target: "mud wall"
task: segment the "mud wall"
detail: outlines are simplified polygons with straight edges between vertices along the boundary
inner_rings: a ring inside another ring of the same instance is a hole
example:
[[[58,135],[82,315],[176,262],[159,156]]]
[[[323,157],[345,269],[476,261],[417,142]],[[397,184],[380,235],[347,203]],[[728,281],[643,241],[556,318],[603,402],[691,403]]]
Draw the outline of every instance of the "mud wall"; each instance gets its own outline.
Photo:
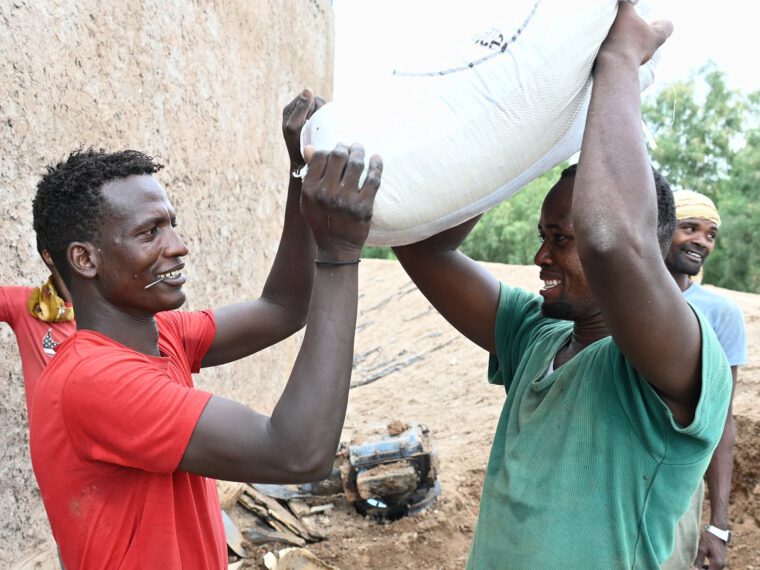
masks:
[[[89,0],[0,0],[0,185],[0,284],[38,284],[46,275],[36,253],[31,222],[31,202],[36,182],[45,165],[64,158],[72,149],[92,146],[110,149],[135,148],[159,157],[167,167],[158,175],[176,206],[183,235],[189,246],[188,308],[195,309],[243,300],[259,294],[277,247],[288,178],[288,161],[280,129],[282,107],[306,85],[328,98],[332,95],[333,16],[329,0],[214,0],[207,2],[188,0],[117,2]],[[0,567],[6,568],[28,552],[50,547],[50,534],[29,461],[28,434],[21,370],[13,337],[7,325],[0,325],[0,548]],[[261,411],[269,411],[283,385],[298,347],[299,337],[239,363],[201,373],[197,383],[221,395],[241,399]]]

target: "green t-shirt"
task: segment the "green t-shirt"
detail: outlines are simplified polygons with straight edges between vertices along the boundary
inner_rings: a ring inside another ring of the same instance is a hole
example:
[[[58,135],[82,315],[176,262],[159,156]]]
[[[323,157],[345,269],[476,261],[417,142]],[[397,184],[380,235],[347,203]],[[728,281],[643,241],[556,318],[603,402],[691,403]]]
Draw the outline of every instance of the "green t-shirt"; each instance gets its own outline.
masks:
[[[702,389],[693,424],[680,428],[667,407],[647,381],[627,362],[610,336],[593,343],[561,367],[547,375],[551,361],[572,332],[573,322],[544,318],[540,312],[541,297],[502,285],[495,333],[496,351],[489,364],[489,382],[504,385],[508,395],[499,421],[484,482],[479,518],[467,568],[481,570],[572,570],[657,569],[671,552],[675,525],[704,474],[724,427],[731,387],[730,369],[712,328],[700,317],[702,332]]]

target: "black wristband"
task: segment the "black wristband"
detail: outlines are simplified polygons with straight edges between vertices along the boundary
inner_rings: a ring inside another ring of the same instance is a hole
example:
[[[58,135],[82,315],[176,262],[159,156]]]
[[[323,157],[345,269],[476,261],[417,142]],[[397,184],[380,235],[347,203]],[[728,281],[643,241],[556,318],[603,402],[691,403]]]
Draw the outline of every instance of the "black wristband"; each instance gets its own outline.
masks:
[[[351,265],[360,263],[361,259],[349,260],[325,260],[315,259],[315,264],[319,265],[334,266],[347,265]]]

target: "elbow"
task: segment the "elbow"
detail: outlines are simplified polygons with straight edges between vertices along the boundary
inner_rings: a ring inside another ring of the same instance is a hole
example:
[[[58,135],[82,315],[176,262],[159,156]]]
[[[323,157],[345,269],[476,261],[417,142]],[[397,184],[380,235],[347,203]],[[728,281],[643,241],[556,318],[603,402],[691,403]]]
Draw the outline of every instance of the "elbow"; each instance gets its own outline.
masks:
[[[338,447],[337,437],[333,438],[326,435],[311,434],[311,436],[300,434],[289,434],[285,440],[281,439],[276,447],[281,450],[278,470],[280,474],[281,483],[304,483],[320,481],[328,477],[332,473]]]
[[[577,229],[577,245],[579,254],[582,258],[585,256],[609,256],[614,255],[622,248],[622,244],[627,241],[620,231],[617,231],[612,228],[601,225],[597,225],[589,227]]]
[[[304,328],[307,322],[310,302],[310,295],[306,298],[300,299],[292,304],[283,306],[283,317],[282,322],[284,327],[288,332],[287,336],[296,332]]]
[[[300,475],[303,479],[302,482],[311,482],[320,481],[329,477],[333,470],[338,446],[337,442],[333,442],[331,438],[322,439],[319,441],[315,441],[313,446],[304,456]],[[331,442],[326,444],[327,439]]]
[[[290,483],[307,483],[321,481],[328,478],[333,471],[335,458],[335,453],[328,453],[324,451],[320,451],[297,458],[290,465],[288,469],[289,474],[288,478]]]
[[[577,231],[577,246],[578,254],[582,264],[601,262],[607,263],[623,259],[635,259],[644,257],[647,249],[647,244],[640,233],[626,231],[622,228],[597,227]],[[653,239],[653,245],[657,245]]]
[[[302,482],[318,482],[327,479],[333,473],[335,456],[333,454],[330,458],[327,457],[322,461],[314,466],[309,472],[305,474],[306,479]]]
[[[279,332],[278,336],[279,340],[283,340],[291,336],[301,330],[305,328],[307,322],[308,310],[304,310],[302,311],[292,311],[284,314],[280,322]]]
[[[294,318],[290,324],[289,331],[286,336],[289,336],[305,328],[307,321],[308,312],[304,310],[304,312],[294,317]]]

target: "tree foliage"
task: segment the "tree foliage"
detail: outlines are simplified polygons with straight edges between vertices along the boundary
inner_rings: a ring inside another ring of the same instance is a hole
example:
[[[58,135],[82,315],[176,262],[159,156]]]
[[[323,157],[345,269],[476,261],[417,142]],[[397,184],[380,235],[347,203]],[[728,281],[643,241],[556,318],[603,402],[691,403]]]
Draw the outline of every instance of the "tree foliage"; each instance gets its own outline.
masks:
[[[559,178],[563,166],[558,166],[542,175],[529,184],[516,195],[487,212],[462,245],[461,250],[470,257],[478,260],[521,265],[532,264],[535,255],[540,244],[537,226],[544,197],[548,191]]]
[[[644,120],[653,132],[657,146],[652,151],[653,161],[674,187],[695,190],[713,198],[721,215],[722,223],[715,249],[705,265],[704,282],[732,289],[760,292],[760,251],[752,244],[760,225],[760,208],[757,202],[760,174],[760,92],[747,93],[729,88],[721,71],[711,64],[687,81],[672,83],[643,105]]]
[[[537,227],[540,211],[544,196],[559,177],[562,167],[558,166],[542,175],[524,188],[515,196],[495,207],[484,215],[460,248],[466,255],[478,260],[514,264],[531,264],[539,244]],[[396,259],[390,247],[365,246],[361,256],[369,258]]]

